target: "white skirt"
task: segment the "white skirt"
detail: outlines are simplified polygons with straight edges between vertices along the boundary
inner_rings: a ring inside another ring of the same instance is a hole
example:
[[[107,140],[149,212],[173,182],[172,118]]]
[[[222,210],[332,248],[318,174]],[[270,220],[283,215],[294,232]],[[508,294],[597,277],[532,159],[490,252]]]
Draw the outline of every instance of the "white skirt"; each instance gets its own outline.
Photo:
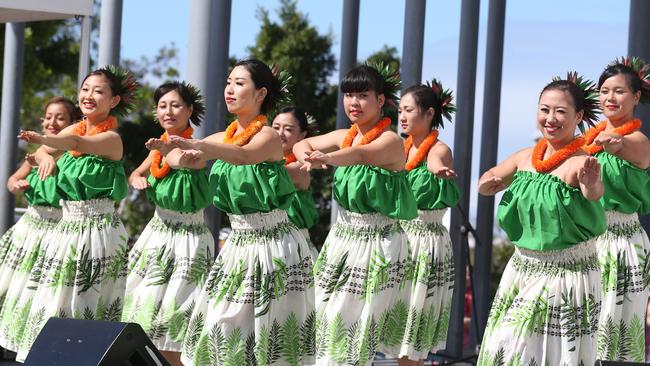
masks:
[[[625,214],[613,211],[607,211],[608,230],[596,240],[598,255],[602,273],[601,278],[602,303],[597,345],[598,349],[598,358],[603,360],[645,362],[645,326],[650,280],[650,240],[639,222],[637,214]]]
[[[538,251],[516,248],[502,276],[498,291],[493,301],[477,364],[482,365],[512,364],[517,365],[593,365],[596,358],[595,348],[600,308],[600,273],[594,240],[590,240],[564,250]]]
[[[275,210],[268,213],[256,213],[244,215],[228,215],[233,230],[213,265],[206,284],[198,297],[183,345],[182,361],[186,365],[294,365],[313,362],[315,318],[311,252],[305,238],[289,220],[285,211]]]
[[[399,358],[404,357],[415,361],[427,358],[429,353],[445,348],[451,311],[454,280],[454,266],[452,245],[447,229],[442,223],[442,219],[447,209],[419,211],[417,218],[407,221],[401,221],[400,224],[407,236],[409,245],[410,263],[409,271],[405,275],[406,284],[400,295],[401,300],[405,302],[409,308],[406,325],[401,343],[385,350],[387,356]]]
[[[38,283],[44,257],[44,250],[42,246],[42,240],[46,233],[53,228],[60,219],[62,212],[60,208],[41,206],[30,206],[25,213],[12,228],[10,228],[0,240],[2,248],[2,261],[0,265],[0,290],[2,294],[2,309],[0,313],[0,346],[11,351],[17,351],[20,340],[24,331],[25,322],[22,318],[26,316],[29,312],[34,291]]]
[[[400,292],[406,284],[405,277],[410,265],[406,235],[397,221],[377,213],[361,214],[350,212],[340,208],[338,212],[338,219],[328,235],[314,268],[316,284],[316,343],[317,365],[340,365],[351,364],[368,365],[372,362],[375,352],[389,350],[402,341],[408,315],[408,304],[399,298]]]
[[[123,225],[114,208],[115,202],[109,199],[95,199],[83,201],[62,201],[63,216],[57,225],[47,233],[42,242],[45,250],[44,262],[40,279],[25,325],[25,329],[18,351],[17,360],[24,360],[34,340],[47,320],[51,317],[119,321],[121,317],[126,278],[128,256],[127,235]]]
[[[180,352],[190,318],[197,298],[205,282],[214,259],[214,238],[205,223],[203,210],[192,213],[181,213],[157,207],[154,216],[147,225],[131,250],[129,256],[129,271],[126,284],[126,292],[122,322],[134,322],[140,324],[157,348],[164,351]]]

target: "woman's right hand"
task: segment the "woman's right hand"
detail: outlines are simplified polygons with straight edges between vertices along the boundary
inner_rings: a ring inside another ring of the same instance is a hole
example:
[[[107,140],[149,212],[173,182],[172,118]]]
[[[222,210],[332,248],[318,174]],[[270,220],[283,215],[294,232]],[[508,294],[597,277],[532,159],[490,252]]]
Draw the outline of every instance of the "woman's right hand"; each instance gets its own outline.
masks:
[[[144,190],[150,187],[150,185],[148,182],[147,178],[144,177],[140,175],[136,175],[132,174],[129,178],[129,184],[135,189],[140,190]]]
[[[505,189],[507,185],[503,181],[501,177],[496,176],[492,176],[481,181],[479,181],[479,193],[483,195],[494,195],[499,192]]]
[[[53,157],[47,154],[38,165],[38,175],[41,180],[45,180],[49,176],[54,175],[56,168],[56,163]]]
[[[23,192],[30,187],[30,185],[28,181],[23,179],[19,179],[14,182],[8,187],[9,191],[13,194],[16,194],[20,192]]]

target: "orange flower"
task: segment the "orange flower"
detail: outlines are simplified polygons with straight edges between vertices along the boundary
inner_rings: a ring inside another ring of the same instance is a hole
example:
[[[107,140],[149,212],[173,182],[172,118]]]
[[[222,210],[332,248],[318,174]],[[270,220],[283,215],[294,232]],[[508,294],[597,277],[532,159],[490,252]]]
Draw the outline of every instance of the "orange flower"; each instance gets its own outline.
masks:
[[[551,171],[579,150],[584,144],[584,137],[576,137],[574,140],[552,154],[545,160],[543,160],[548,144],[547,140],[543,138],[537,143],[533,151],[532,158],[532,164],[537,172],[544,173]]]
[[[376,123],[374,127],[365,134],[363,136],[361,140],[357,146],[365,145],[371,142],[381,135],[389,126],[391,122],[389,118],[385,117]],[[341,144],[341,148],[351,147],[354,140],[359,131],[357,125],[353,124],[347,133]]]
[[[418,148],[414,157],[405,164],[405,170],[410,171],[419,165],[427,156],[430,150],[437,140],[439,135],[439,131],[435,128],[423,141]],[[410,151],[413,145],[413,140],[412,136],[409,136],[404,143],[405,147],[405,152],[407,159]]]
[[[171,168],[165,161],[163,164],[163,156],[159,150],[154,150],[153,152],[151,165],[150,166],[150,171],[151,175],[157,179],[161,179],[165,177],[169,174]],[[188,139],[192,137],[193,131],[193,127],[188,127],[178,136]],[[164,142],[168,142],[169,140],[167,132],[165,132],[160,137]]]
[[[291,152],[284,156],[285,161],[285,165],[288,165],[292,163],[297,161],[296,155]]]
[[[239,134],[235,136],[238,126],[238,121],[236,120],[231,123],[226,130],[223,142],[227,144],[231,144],[239,146],[242,146],[249,142],[249,140],[263,128],[266,123],[267,119],[264,115],[258,115],[249,125],[244,131]]]
[[[583,150],[591,155],[592,155],[603,150],[603,146],[593,144],[593,142],[600,133],[605,130],[607,125],[607,121],[602,121],[597,125],[588,130],[585,134],[585,145],[583,146]],[[614,129],[612,132],[619,135],[624,136],[629,134],[641,128],[642,124],[639,119],[633,119]]]
[[[115,117],[109,116],[106,120],[92,127],[87,134],[87,120],[83,120],[75,124],[72,133],[77,136],[91,136],[108,131],[117,127],[117,121]],[[79,157],[85,153],[74,150],[70,150],[69,152],[71,156],[75,157]]]

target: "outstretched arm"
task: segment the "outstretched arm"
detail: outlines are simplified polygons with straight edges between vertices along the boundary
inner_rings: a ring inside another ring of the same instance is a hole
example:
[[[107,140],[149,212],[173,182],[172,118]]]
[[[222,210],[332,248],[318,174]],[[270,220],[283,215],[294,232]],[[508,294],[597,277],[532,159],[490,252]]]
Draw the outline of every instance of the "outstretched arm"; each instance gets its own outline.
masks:
[[[481,177],[479,181],[479,193],[483,195],[493,195],[507,188],[512,182],[514,175],[517,171],[521,161],[530,155],[531,148],[526,148],[515,153],[501,163],[485,172]]]

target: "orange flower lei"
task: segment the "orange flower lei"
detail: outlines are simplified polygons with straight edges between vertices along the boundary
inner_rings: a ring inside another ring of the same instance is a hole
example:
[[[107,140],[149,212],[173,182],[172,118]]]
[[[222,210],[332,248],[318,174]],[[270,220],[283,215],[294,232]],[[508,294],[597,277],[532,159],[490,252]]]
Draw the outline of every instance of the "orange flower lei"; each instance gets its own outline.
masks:
[[[169,174],[171,168],[166,162],[162,162],[163,158],[162,153],[158,150],[153,150],[152,161],[150,167],[150,171],[151,175],[157,179],[161,179],[165,177]],[[193,131],[193,127],[187,127],[179,136],[188,139],[192,137]],[[165,142],[169,142],[168,133],[166,132],[161,135],[160,139]]]
[[[585,146],[583,146],[583,150],[591,155],[592,155],[603,150],[603,146],[593,144],[593,142],[600,133],[605,130],[607,125],[607,121],[602,121],[597,125],[593,127],[585,133]],[[635,119],[628,121],[616,128],[614,128],[612,132],[617,134],[623,136],[627,135],[641,128],[642,124],[640,119]]]
[[[239,134],[235,136],[238,126],[238,121],[236,120],[231,123],[226,130],[223,142],[227,144],[233,144],[239,146],[243,146],[256,134],[263,128],[267,121],[266,117],[263,115],[258,115],[249,125],[244,131]]]
[[[380,134],[384,132],[391,122],[391,120],[386,117],[377,122],[375,126],[365,134],[363,136],[361,140],[357,146],[365,145],[371,142],[377,138]],[[341,144],[341,148],[351,147],[354,140],[359,131],[357,125],[353,124],[347,133]]]
[[[418,148],[414,157],[405,164],[405,170],[410,171],[419,165],[428,154],[428,153],[437,140],[439,135],[439,131],[435,128],[423,141]],[[405,147],[405,152],[407,159],[411,148],[413,145],[413,140],[412,136],[409,136],[404,143]]]
[[[543,160],[548,144],[547,140],[543,138],[537,143],[533,151],[532,158],[532,164],[536,171],[541,173],[545,173],[552,170],[580,149],[584,144],[584,137],[577,137],[571,142],[555,152],[545,160]]]
[[[288,165],[292,163],[297,161],[296,155],[291,152],[284,156],[285,161],[285,165]]]
[[[87,120],[83,120],[75,124],[72,133],[77,136],[91,136],[108,131],[117,127],[117,119],[113,116],[109,116],[106,120],[92,127],[87,134]],[[71,156],[76,157],[81,157],[84,153],[74,150],[70,150],[69,152]]]

